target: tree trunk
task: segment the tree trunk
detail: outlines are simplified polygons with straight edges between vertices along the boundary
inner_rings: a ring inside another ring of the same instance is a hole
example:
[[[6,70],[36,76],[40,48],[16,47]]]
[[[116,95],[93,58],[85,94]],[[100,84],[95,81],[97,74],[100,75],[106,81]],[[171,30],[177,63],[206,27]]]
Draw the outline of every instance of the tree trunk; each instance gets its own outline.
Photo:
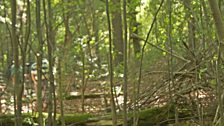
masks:
[[[139,39],[135,37],[132,37],[132,34],[134,34],[138,35],[138,31],[139,27],[140,24],[137,22],[137,18],[136,16],[138,12],[136,10],[137,6],[140,5],[140,1],[136,1],[136,2],[132,0],[129,0],[128,2],[130,5],[129,11],[130,15],[130,26],[129,30],[130,36],[130,41],[132,40],[133,47],[135,56],[137,59],[137,57],[141,50],[141,47]],[[129,50],[130,52],[130,49]]]
[[[195,48],[196,44],[195,46],[195,20],[192,13],[193,9],[192,10],[192,5],[191,1],[186,0],[185,2],[184,0],[185,7],[187,11],[186,13],[186,17],[188,18],[187,22],[188,26],[188,49],[189,53],[188,55],[191,60],[195,60],[196,56],[195,58],[196,55],[195,52],[196,54],[195,50],[196,52]]]
[[[29,54],[29,52],[27,52],[29,40],[30,36],[31,24],[30,20],[31,22],[30,9],[30,1],[28,0],[25,2],[27,3],[26,8],[27,8],[26,13],[27,17],[25,25],[25,30],[26,28],[25,32],[24,43],[22,43],[21,51],[22,55],[22,75],[23,75],[22,78],[22,83],[21,81],[22,85],[21,83],[22,87],[21,90],[22,90],[20,95],[21,95],[22,98],[22,95],[29,95],[28,92],[26,89],[28,89],[29,85],[26,81],[26,77],[25,76],[26,75],[28,70],[27,69],[26,65],[27,53]],[[23,94],[24,90],[26,90],[27,91],[26,94]],[[21,15],[21,23],[22,21],[22,13]],[[23,37],[20,38],[23,39]],[[26,105],[29,106],[29,104]],[[22,25],[21,28],[22,30]]]
[[[68,0],[63,0],[64,4],[65,2],[66,4],[65,8],[63,8],[63,14],[64,24],[65,30],[64,45],[66,47],[70,47],[70,46],[72,42],[72,34],[70,30],[69,21],[70,19],[69,12],[65,10],[68,9],[66,7],[68,6],[69,2]]]
[[[224,113],[223,106],[223,99],[222,97],[223,91],[221,87],[223,86],[220,81],[219,75],[221,74],[222,66],[221,60],[223,57],[223,53],[224,48],[223,44],[224,40],[224,25],[222,21],[222,17],[219,9],[218,4],[216,0],[208,0],[212,13],[212,15],[214,19],[217,32],[219,40],[218,52],[217,69],[216,68],[217,76],[216,74],[217,81],[218,99],[219,107],[220,121],[219,125],[222,126],[224,125],[224,118],[223,111]],[[220,52],[221,50],[222,52]]]
[[[58,78],[59,90],[59,98],[61,109],[60,107],[61,117],[62,126],[65,126],[64,111],[63,97],[62,88],[62,80],[61,65],[61,59],[60,61],[61,57],[59,57],[58,66],[58,74],[59,80]]]
[[[112,48],[111,29],[110,17],[109,12],[109,4],[108,0],[106,0],[106,8],[107,20],[108,24],[109,38],[109,68],[110,84],[110,89],[111,99],[110,97],[111,104],[112,114],[112,118],[113,126],[117,126],[117,120],[116,107],[114,99],[113,88],[114,84],[113,83],[113,65],[112,60],[113,62],[112,53]]]
[[[83,114],[85,111],[85,53],[83,49],[82,45],[80,45],[81,51],[82,55],[81,53],[82,57],[81,55],[82,63],[82,84],[81,95],[81,99],[82,103],[81,101],[82,109]]]
[[[169,84],[170,104],[174,104],[175,112],[175,126],[179,126],[180,124],[179,125],[179,120],[178,116],[179,116],[178,110],[178,106],[174,103],[176,102],[174,98],[173,100],[171,89],[176,89],[174,78],[173,61],[173,50],[172,35],[172,26],[173,28],[172,23],[172,0],[168,0],[168,8],[167,6],[168,10],[167,10],[169,17],[167,18],[169,18],[167,34],[168,38],[168,48],[170,48],[171,54],[172,55],[168,55],[168,68],[169,66],[168,70],[170,82]]]
[[[56,118],[52,119],[53,107],[54,106],[55,109],[56,105],[51,102],[54,101],[52,94],[53,95],[55,93],[54,88],[54,83],[53,66],[54,66],[53,63],[54,63],[53,59],[54,51],[55,39],[53,35],[54,32],[52,26],[52,22],[53,16],[51,7],[51,3],[50,0],[47,1],[47,9],[46,11],[45,0],[43,0],[44,14],[45,21],[45,25],[47,30],[46,34],[47,38],[48,56],[49,66],[49,73],[48,73],[50,77],[49,78],[50,86],[48,90],[49,90],[48,95],[48,102],[47,100],[48,108],[48,123],[47,121],[48,126],[50,126],[54,125],[55,119]],[[55,118],[55,113],[54,116]],[[47,18],[48,17],[50,18]]]
[[[42,126],[43,126],[43,122],[42,107],[42,102],[43,104],[42,99],[42,62],[43,46],[42,30],[41,25],[41,12],[40,14],[41,9],[41,5],[40,0],[36,0],[36,27],[37,33],[39,44],[38,51],[39,49],[39,51],[37,55],[37,74],[38,78],[37,91],[37,104],[39,116],[39,125]]]
[[[124,28],[124,50],[123,48],[124,53],[123,51],[124,57],[124,85],[123,83],[124,92],[123,111],[124,111],[123,114],[123,126],[127,126],[128,125],[127,120],[127,86],[128,76],[127,78],[128,74],[127,76],[128,71],[127,56],[127,33],[128,35],[127,30],[127,24],[126,9],[126,0],[123,0],[123,18],[124,24],[123,22]]]
[[[13,101],[16,102],[16,108],[15,106],[16,110],[15,109],[16,116],[16,126],[22,126],[22,113],[21,115],[22,107],[22,97],[20,96],[21,90],[21,85],[19,81],[19,58],[18,60],[19,56],[19,50],[18,46],[19,47],[17,38],[16,33],[16,11],[17,13],[16,8],[17,10],[16,5],[16,0],[11,0],[11,5],[12,21],[12,29],[11,31],[12,35],[11,37],[13,45],[13,51],[14,67],[15,72],[14,75],[14,86],[15,96],[16,94],[15,99],[17,101]]]
[[[111,10],[112,14],[112,24],[113,41],[115,56],[115,63],[116,65],[120,64],[123,60],[123,36],[122,38],[123,34],[122,26],[121,9],[121,0],[113,0],[111,1],[113,6],[112,5],[113,9]]]
[[[212,12],[212,15],[214,19],[217,32],[219,38],[219,42],[220,40],[222,44],[224,41],[224,26],[222,21],[222,17],[220,11],[218,7],[217,1],[215,0],[208,0],[209,2],[210,7]]]
[[[67,11],[68,7],[68,6],[70,3],[70,1],[68,0],[61,0],[65,3],[66,3],[64,7],[63,8],[63,21],[65,30],[64,37],[64,48],[63,46],[64,50],[63,51],[64,61],[67,61],[68,57],[68,53],[71,47],[72,41],[72,34],[70,30],[70,23],[69,25],[70,18],[69,11]],[[65,69],[62,71],[67,71],[69,69],[68,66],[68,62],[63,62],[62,67]],[[65,73],[63,72],[62,72],[63,74]]]
[[[96,8],[95,5],[96,7],[96,3],[93,2],[96,0],[92,0],[93,8],[92,10],[94,11],[92,15],[93,21],[93,31],[95,39],[96,46],[95,47],[95,52],[97,59],[97,64],[99,71],[101,68],[101,61],[99,49],[99,23],[97,22],[99,22],[97,17],[97,13],[95,12]]]
[[[140,92],[141,83],[142,79],[142,73],[143,63],[144,55],[144,51],[146,47],[146,45],[148,41],[150,35],[152,31],[154,25],[156,21],[157,16],[159,12],[160,11],[162,6],[164,2],[164,0],[162,0],[160,3],[159,7],[156,12],[155,14],[149,30],[147,34],[146,39],[145,38],[144,43],[141,50],[140,64],[139,69],[138,81],[134,91],[134,105],[133,120],[134,126],[137,126],[138,125],[139,117],[139,110],[138,99]]]

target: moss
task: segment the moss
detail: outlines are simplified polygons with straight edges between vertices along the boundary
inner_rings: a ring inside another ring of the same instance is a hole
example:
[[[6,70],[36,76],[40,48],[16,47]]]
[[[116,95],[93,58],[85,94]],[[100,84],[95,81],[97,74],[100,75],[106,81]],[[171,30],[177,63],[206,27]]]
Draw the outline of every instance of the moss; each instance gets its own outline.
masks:
[[[139,114],[139,126],[151,126],[158,125],[160,123],[169,119],[174,120],[175,116],[175,110],[174,105],[166,105],[168,106],[158,107],[152,108],[144,110],[141,110]],[[187,109],[185,109],[181,108],[183,109],[178,109],[179,113],[179,117],[181,118],[183,117],[187,117],[192,115],[192,112]],[[164,125],[167,123],[171,123],[169,122],[165,122]],[[161,123],[160,125],[162,125]]]
[[[139,125],[141,126],[154,125],[163,120],[167,117],[166,112],[166,111],[168,111],[163,108],[150,108],[152,109],[143,110],[140,112],[139,121]]]
[[[66,124],[76,123],[81,122],[85,122],[89,120],[89,118],[94,117],[90,114],[65,114],[64,119]],[[58,120],[61,120],[61,116],[60,117],[59,115]]]
[[[165,122],[163,124],[171,123],[172,122],[167,122],[165,121],[169,119],[173,120],[175,115],[174,106],[170,105],[167,105],[167,106],[151,108],[143,110],[140,111],[139,116],[139,126],[147,126],[162,125],[161,122]],[[73,124],[71,123],[83,124],[87,122],[94,121],[89,118],[92,118],[94,116],[91,114],[86,113],[84,114],[65,114],[64,119],[66,124]],[[29,114],[23,114],[23,125],[26,126],[30,126],[36,123],[37,122],[38,114],[34,114],[34,115],[27,113]],[[0,115],[0,126],[3,126],[14,125],[15,118],[14,115]],[[192,112],[185,108],[179,108],[179,117],[190,117]],[[101,120],[96,124],[110,124],[112,123],[111,120]],[[57,120],[58,124],[61,124],[61,117],[58,113],[57,115]],[[130,122],[130,125],[132,120],[131,118],[133,114],[134,113],[128,113]],[[47,117],[47,113],[43,113],[45,120]],[[118,118],[122,118],[122,116],[118,114]]]

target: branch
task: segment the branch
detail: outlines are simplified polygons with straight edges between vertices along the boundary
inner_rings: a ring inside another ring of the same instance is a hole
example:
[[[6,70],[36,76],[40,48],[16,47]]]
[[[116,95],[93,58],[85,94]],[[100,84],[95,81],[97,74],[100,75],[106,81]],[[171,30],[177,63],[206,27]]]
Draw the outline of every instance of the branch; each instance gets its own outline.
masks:
[[[165,52],[170,55],[177,58],[178,59],[182,60],[183,61],[190,62],[190,60],[184,58],[176,54],[173,54],[173,52],[171,52],[160,47],[155,45],[156,44],[151,43],[144,39],[140,37],[136,34],[135,35],[133,32],[132,37],[137,38],[143,41],[145,41],[145,42],[153,47],[156,47],[154,48],[161,50],[159,51]]]

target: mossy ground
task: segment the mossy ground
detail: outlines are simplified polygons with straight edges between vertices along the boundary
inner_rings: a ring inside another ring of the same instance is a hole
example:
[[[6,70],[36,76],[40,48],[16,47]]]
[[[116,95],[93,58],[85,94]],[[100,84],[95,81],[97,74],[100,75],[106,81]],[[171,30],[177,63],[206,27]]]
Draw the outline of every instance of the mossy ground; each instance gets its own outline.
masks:
[[[175,115],[173,106],[164,106],[162,107],[156,107],[143,110],[142,109],[139,113],[139,126],[147,126],[162,125],[166,125],[171,122],[169,122],[161,123],[167,120],[174,119],[174,115]],[[66,124],[73,124],[77,123],[81,124],[88,123],[94,116],[94,115],[86,113],[87,114],[65,114],[64,119]],[[24,126],[28,126],[35,125],[37,122],[38,114],[24,114],[23,117],[23,122]],[[1,115],[0,118],[0,125],[3,126],[7,126],[14,125],[14,121],[15,121],[14,115]],[[186,116],[190,114],[189,111],[188,111],[184,110],[186,111],[181,111],[179,114],[179,116]],[[99,124],[102,126],[104,125],[101,123],[105,122],[105,120],[103,119],[101,120],[94,120],[98,123],[95,124]],[[59,115],[57,115],[57,124],[60,125],[61,123],[61,116]],[[129,113],[129,120],[131,124],[132,118],[132,113]],[[44,115],[45,121],[47,117],[47,113],[42,114]],[[107,122],[108,122],[108,118],[106,121]],[[121,120],[120,120],[121,122],[123,121]]]

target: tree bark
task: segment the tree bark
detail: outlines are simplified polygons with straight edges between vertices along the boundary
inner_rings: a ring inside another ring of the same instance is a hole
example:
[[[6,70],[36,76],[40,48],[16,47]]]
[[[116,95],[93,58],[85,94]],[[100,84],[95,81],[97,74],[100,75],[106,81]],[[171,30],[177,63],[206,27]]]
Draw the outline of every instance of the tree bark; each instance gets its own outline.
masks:
[[[130,16],[130,26],[129,31],[130,37],[130,41],[132,40],[133,47],[134,51],[135,57],[138,58],[138,54],[140,53],[141,49],[140,40],[138,38],[134,37],[132,37],[132,34],[134,34],[138,35],[139,25],[140,25],[137,21],[137,17],[135,16],[139,13],[136,10],[136,8],[139,4],[140,6],[140,1],[134,2],[136,1],[130,0],[128,1],[130,8],[129,7],[130,12],[129,10]],[[129,51],[130,53],[130,48]]]
[[[65,30],[64,45],[66,47],[70,47],[70,46],[72,42],[72,33],[71,33],[69,24],[70,18],[68,10],[67,12],[66,10],[69,4],[69,1],[67,0],[61,0],[65,3],[66,3],[64,8],[63,9],[63,14],[64,24]]]
[[[124,57],[124,81],[123,85],[124,91],[123,110],[123,126],[127,126],[128,125],[127,112],[127,88],[128,74],[127,76],[128,72],[127,56],[127,33],[128,35],[127,30],[127,21],[126,12],[127,14],[126,9],[126,0],[123,0],[123,19],[124,23],[123,21],[124,29],[124,46],[123,44],[124,48],[123,50],[124,52],[123,51]]]
[[[218,49],[217,53],[218,53],[217,67],[216,71],[217,73],[216,78],[217,82],[218,98],[219,107],[220,121],[219,125],[222,126],[224,125],[224,118],[223,111],[224,113],[223,106],[223,99],[222,97],[223,91],[221,87],[223,86],[220,81],[220,79],[219,77],[222,67],[221,59],[223,58],[223,53],[224,48],[223,44],[224,40],[224,25],[222,21],[222,18],[221,13],[218,6],[217,0],[208,0],[212,13],[213,18],[215,23],[216,28],[219,40],[219,46],[217,47]],[[221,50],[222,52],[220,52]]]
[[[82,103],[81,101],[82,109],[83,114],[85,111],[85,87],[86,89],[85,84],[85,77],[86,79],[85,70],[85,53],[81,44],[80,43],[81,53],[82,57],[81,55],[82,63],[82,84],[81,95],[81,99]]]
[[[41,126],[43,126],[43,122],[42,107],[42,102],[43,104],[42,99],[42,61],[43,45],[42,31],[41,24],[41,12],[40,14],[41,9],[41,5],[40,0],[36,0],[36,27],[37,33],[39,44],[38,50],[39,50],[38,54],[37,55],[37,74],[38,78],[37,91],[37,107],[39,115],[39,120],[38,118],[39,124]]]
[[[196,53],[195,50],[196,52],[195,47],[196,47],[195,38],[196,40],[195,35],[195,20],[192,13],[193,12],[192,5],[191,1],[186,0],[185,2],[184,0],[185,7],[187,11],[186,12],[186,17],[188,18],[187,22],[188,26],[188,44],[187,42],[189,51],[188,57],[193,60],[195,60]]]
[[[122,38],[123,34],[122,26],[121,9],[121,0],[113,0],[111,1],[113,6],[112,5],[113,9],[111,10],[112,14],[112,25],[113,33],[112,31],[113,37],[113,41],[115,56],[115,65],[116,65],[120,64],[123,60],[123,36]]]
[[[15,106],[16,110],[15,109],[16,117],[16,126],[22,126],[22,113],[21,115],[22,107],[22,97],[20,95],[22,90],[21,89],[21,85],[19,81],[19,73],[20,75],[19,70],[19,48],[18,41],[16,33],[16,12],[17,14],[16,0],[11,0],[11,5],[12,21],[12,35],[11,37],[13,45],[13,54],[14,64],[14,68],[15,72],[13,76],[14,80],[14,91],[16,96],[15,97],[16,107]]]
[[[217,32],[219,38],[219,42],[220,40],[222,44],[224,41],[224,27],[221,14],[216,0],[208,0],[212,13],[212,15],[214,19]]]
[[[52,118],[53,108],[57,107],[56,106],[53,102],[53,100],[55,104],[55,96],[51,96],[54,94],[55,94],[54,85],[54,79],[53,70],[54,62],[53,58],[54,52],[55,39],[53,35],[54,32],[52,26],[52,22],[53,16],[52,11],[51,4],[50,0],[47,0],[47,10],[45,4],[45,0],[43,0],[44,14],[45,21],[45,25],[47,30],[46,34],[47,38],[48,56],[49,66],[49,73],[48,73],[50,77],[49,78],[50,86],[48,90],[49,90],[48,97],[48,102],[47,100],[48,108],[48,123],[47,121],[48,126],[55,125],[55,119],[56,118]],[[55,117],[55,113],[54,116]],[[47,18],[48,17],[50,18]]]
[[[95,52],[97,59],[97,60],[96,63],[97,61],[98,70],[102,69],[101,68],[101,61],[99,47],[100,43],[99,45],[99,22],[96,11],[96,5],[95,0],[92,0],[93,8],[92,10],[95,12],[92,13],[93,23],[93,31],[95,39],[96,46],[95,47]]]
[[[117,126],[117,120],[116,107],[114,99],[113,88],[114,84],[113,83],[113,65],[112,60],[113,62],[112,53],[112,48],[111,29],[110,17],[109,10],[109,4],[108,0],[106,0],[106,8],[107,20],[108,24],[109,38],[109,68],[110,84],[110,89],[111,99],[110,97],[111,104],[112,114],[112,118],[113,126]]]
[[[61,65],[61,59],[60,61],[61,57],[58,58],[60,58],[58,62],[58,74],[59,80],[58,78],[59,90],[59,98],[61,109],[60,107],[61,117],[62,126],[65,126],[64,111],[63,97],[62,88],[62,80]]]

